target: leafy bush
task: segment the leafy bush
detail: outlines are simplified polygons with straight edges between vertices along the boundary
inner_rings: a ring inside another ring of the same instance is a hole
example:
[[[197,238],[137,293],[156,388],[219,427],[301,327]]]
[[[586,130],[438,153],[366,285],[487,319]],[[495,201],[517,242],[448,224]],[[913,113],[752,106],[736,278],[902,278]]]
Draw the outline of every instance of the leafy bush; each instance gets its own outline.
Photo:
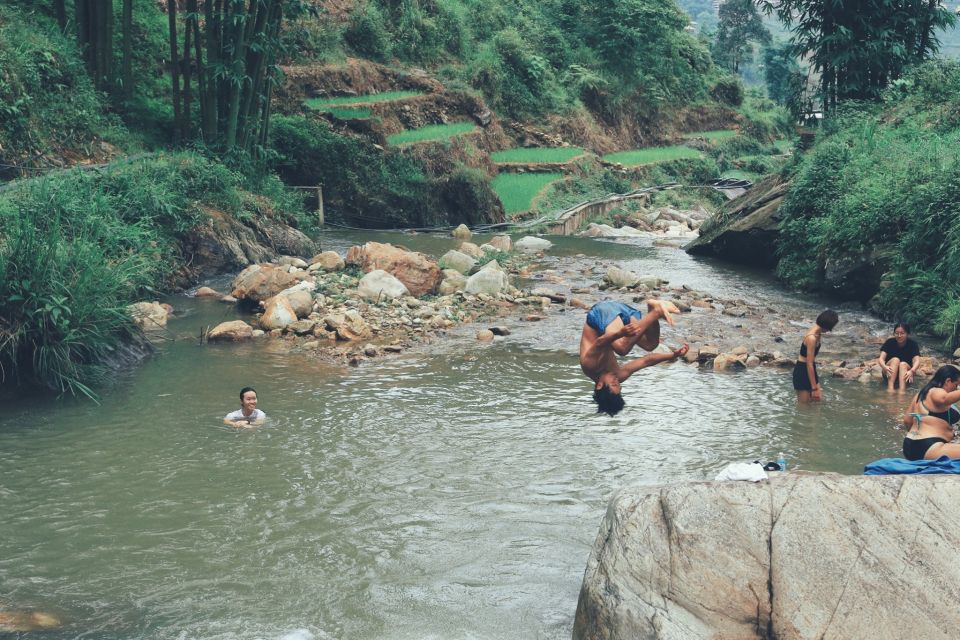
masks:
[[[446,211],[446,217],[450,224],[464,223],[470,226],[490,221],[494,216],[490,214],[502,209],[499,198],[492,188],[490,179],[486,174],[478,170],[465,167],[461,167],[438,182],[438,196],[440,204]]]
[[[353,13],[343,35],[345,43],[358,54],[376,60],[384,60],[389,57],[391,49],[391,38],[386,28],[385,19],[376,4],[372,2],[364,4],[362,9]]]
[[[743,103],[744,95],[744,89],[742,81],[737,77],[732,77],[728,76],[720,79],[710,88],[710,95],[718,102],[732,106],[739,106]]]

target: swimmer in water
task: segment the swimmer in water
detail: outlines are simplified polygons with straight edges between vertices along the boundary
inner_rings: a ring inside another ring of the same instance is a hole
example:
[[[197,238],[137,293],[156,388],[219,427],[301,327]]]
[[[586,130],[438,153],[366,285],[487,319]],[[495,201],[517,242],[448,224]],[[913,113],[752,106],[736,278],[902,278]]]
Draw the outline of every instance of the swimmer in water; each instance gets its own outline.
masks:
[[[245,387],[240,391],[241,409],[227,414],[224,419],[224,423],[239,428],[247,428],[261,424],[266,418],[266,414],[257,408],[257,392],[251,387]]]
[[[580,362],[582,370],[595,384],[593,399],[598,405],[598,411],[614,416],[626,405],[621,395],[621,383],[638,370],[663,362],[672,361],[686,354],[689,348],[687,344],[668,353],[650,353],[621,365],[617,361],[617,355],[626,355],[637,345],[648,351],[655,349],[660,343],[660,318],[673,325],[672,313],[678,313],[679,309],[671,301],[647,300],[648,313],[644,315],[637,309],[622,302],[606,301],[595,304],[589,311],[582,331],[580,347]]]

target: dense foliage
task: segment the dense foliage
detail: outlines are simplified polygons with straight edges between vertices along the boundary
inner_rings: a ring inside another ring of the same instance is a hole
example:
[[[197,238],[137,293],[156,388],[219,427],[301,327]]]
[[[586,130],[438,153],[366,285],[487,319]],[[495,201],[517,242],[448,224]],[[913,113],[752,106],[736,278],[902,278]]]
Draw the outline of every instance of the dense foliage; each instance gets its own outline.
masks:
[[[76,169],[18,182],[0,192],[0,299],[5,301],[0,310],[0,381],[39,384],[61,392],[93,394],[88,387],[104,373],[102,361],[117,345],[131,325],[126,306],[151,290],[162,287],[166,278],[189,259],[176,251],[176,239],[205,218],[204,207],[214,207],[240,219],[252,214],[258,203],[243,190],[243,177],[197,154],[157,155],[113,164],[103,169],[87,171]],[[296,210],[296,204],[279,185],[263,184],[263,190],[280,210]]]
[[[899,78],[908,66],[929,59],[939,48],[938,30],[954,24],[956,18],[942,3],[925,0],[885,0],[868,5],[852,0],[761,0],[766,12],[777,14],[781,21],[793,28],[792,44],[795,55],[809,57],[813,69],[820,74],[820,100],[825,110],[831,111],[845,100],[875,100],[890,82]]]
[[[863,260],[886,266],[887,272],[872,304],[881,313],[945,335],[953,345],[960,341],[960,277],[956,267],[960,246],[960,154],[960,62],[930,62],[904,77],[887,95],[882,108],[850,108],[827,123],[816,146],[799,162],[788,198],[781,210],[786,218],[781,228],[779,275],[794,285],[813,289],[827,286],[825,269],[830,262]]]
[[[716,63],[737,73],[743,63],[753,61],[752,42],[767,43],[771,40],[770,32],[763,24],[761,16],[757,8],[755,0],[728,0],[719,6],[718,17],[718,27],[711,52]]]

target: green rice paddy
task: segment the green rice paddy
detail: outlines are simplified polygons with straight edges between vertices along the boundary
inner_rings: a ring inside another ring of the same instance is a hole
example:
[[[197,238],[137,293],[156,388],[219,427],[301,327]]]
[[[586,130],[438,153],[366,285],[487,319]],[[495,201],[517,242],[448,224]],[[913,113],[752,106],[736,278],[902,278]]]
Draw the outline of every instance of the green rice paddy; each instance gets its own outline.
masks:
[[[680,145],[661,147],[654,147],[618,152],[604,156],[605,161],[634,166],[680,159],[697,158],[701,157],[700,152],[692,148]]]
[[[536,198],[548,184],[563,178],[563,174],[558,172],[548,173],[501,173],[493,181],[492,186],[503,204],[507,214],[520,213],[531,209]]]
[[[313,98],[306,100],[305,104],[310,108],[320,110],[325,110],[329,107],[352,105],[358,105],[392,101],[423,95],[423,92],[413,91],[393,91],[361,96],[344,96],[324,98]]]
[[[476,130],[476,125],[466,122],[448,124],[432,125],[416,129],[408,130],[389,136],[387,141],[392,145],[398,145],[411,144],[419,142],[444,140]]]
[[[578,147],[559,147],[555,148],[541,147],[533,148],[514,148],[496,152],[491,154],[492,161],[496,163],[565,163],[587,152],[583,149]]]
[[[737,135],[739,131],[733,130],[713,130],[711,131],[695,132],[683,134],[683,137],[688,139],[701,138],[710,141],[717,141],[731,138]]]
[[[368,119],[372,117],[372,111],[370,108],[362,107],[331,107],[322,109],[322,111],[330,113],[335,117],[342,120],[359,119]]]

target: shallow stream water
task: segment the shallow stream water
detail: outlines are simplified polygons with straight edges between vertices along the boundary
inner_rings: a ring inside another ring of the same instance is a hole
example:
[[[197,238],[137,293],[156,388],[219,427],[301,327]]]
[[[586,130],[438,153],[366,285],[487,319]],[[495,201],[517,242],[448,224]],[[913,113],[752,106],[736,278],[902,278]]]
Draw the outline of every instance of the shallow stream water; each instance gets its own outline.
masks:
[[[177,310],[156,355],[103,393],[100,405],[78,400],[16,400],[0,418],[0,606],[55,612],[65,624],[42,638],[259,638],[274,639],[569,638],[583,572],[609,497],[622,485],[710,479],[730,461],[773,460],[781,450],[794,468],[857,474],[869,460],[898,454],[901,436],[894,423],[905,399],[872,386],[827,381],[823,405],[798,410],[787,370],[762,368],[739,373],[713,373],[680,362],[644,370],[624,384],[628,407],[616,418],[595,415],[575,354],[584,312],[572,308],[541,323],[512,322],[513,334],[489,344],[476,342],[469,326],[429,346],[350,367],[336,366],[269,340],[239,345],[197,346],[200,328],[232,317],[233,311],[216,301],[177,296],[170,300]],[[558,237],[547,264],[559,269],[574,256],[654,274],[713,294],[761,300],[796,319],[796,348],[805,328],[826,302],[788,294],[762,274],[690,257],[677,249]],[[323,248],[340,250],[363,239],[388,240],[438,256],[454,245],[450,238],[339,233],[326,236]],[[270,420],[264,427],[239,431],[221,425],[222,415],[238,407],[238,389],[252,384]],[[883,335],[887,326],[861,313],[844,310],[846,323]],[[682,340],[682,322],[665,336],[671,343]]]

